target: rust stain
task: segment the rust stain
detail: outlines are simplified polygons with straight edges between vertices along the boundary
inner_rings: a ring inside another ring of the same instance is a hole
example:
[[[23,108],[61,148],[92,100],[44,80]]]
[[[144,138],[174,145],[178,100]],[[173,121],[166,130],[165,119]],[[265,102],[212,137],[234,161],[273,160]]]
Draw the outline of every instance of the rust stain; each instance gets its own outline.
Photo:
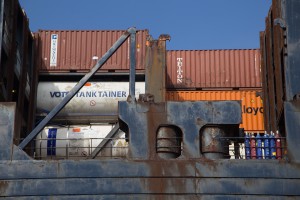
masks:
[[[203,164],[204,162],[206,166],[207,166],[211,169],[213,170],[211,171],[217,172],[217,169],[218,165],[216,161],[209,159],[203,158]]]
[[[8,181],[0,181],[0,194],[1,196],[5,195],[6,191],[9,186],[9,185]]]

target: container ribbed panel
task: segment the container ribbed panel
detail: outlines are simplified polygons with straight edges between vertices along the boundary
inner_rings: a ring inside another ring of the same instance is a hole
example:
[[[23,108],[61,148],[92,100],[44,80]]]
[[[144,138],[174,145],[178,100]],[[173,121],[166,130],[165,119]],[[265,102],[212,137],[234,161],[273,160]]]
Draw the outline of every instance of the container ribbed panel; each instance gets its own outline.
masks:
[[[167,70],[168,74],[167,81],[167,89],[186,89],[209,88],[257,88],[261,87],[260,64],[260,51],[256,49],[237,50],[233,49],[234,50],[172,50],[167,52]]]

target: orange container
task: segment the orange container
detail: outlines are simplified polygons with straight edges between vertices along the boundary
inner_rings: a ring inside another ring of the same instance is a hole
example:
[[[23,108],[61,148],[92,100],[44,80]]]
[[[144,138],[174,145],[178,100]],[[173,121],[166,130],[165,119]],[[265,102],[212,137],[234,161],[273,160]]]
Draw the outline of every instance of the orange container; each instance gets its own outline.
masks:
[[[245,128],[245,131],[254,132],[264,132],[263,110],[263,106],[262,99],[255,94],[262,91],[257,90],[253,91],[246,91],[240,90],[242,91],[167,91],[166,100],[169,101],[199,101],[203,100],[208,101],[231,100],[241,100],[242,118],[242,123],[239,128]]]

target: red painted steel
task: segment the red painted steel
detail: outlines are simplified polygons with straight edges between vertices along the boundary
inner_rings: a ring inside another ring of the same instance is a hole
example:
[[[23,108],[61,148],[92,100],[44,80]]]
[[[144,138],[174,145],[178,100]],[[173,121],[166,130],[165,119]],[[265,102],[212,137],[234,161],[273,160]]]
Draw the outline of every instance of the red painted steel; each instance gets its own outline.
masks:
[[[167,52],[167,70],[168,74],[167,81],[167,89],[180,89],[215,88],[252,88],[261,87],[260,64],[260,51],[257,49],[244,49],[242,50],[236,49],[230,50],[173,50]]]
[[[39,38],[39,50],[41,53],[37,60],[41,71],[59,72],[64,71],[89,71],[103,55],[117,40],[126,30],[39,30],[37,34]],[[100,70],[129,70],[130,61],[129,54],[129,38],[115,53],[106,63]],[[136,70],[144,69],[144,60],[146,49],[145,45],[148,35],[148,30],[139,30],[136,35],[136,59],[137,57],[136,66]],[[50,66],[50,59],[51,37],[52,34],[57,34],[57,59],[56,66]]]

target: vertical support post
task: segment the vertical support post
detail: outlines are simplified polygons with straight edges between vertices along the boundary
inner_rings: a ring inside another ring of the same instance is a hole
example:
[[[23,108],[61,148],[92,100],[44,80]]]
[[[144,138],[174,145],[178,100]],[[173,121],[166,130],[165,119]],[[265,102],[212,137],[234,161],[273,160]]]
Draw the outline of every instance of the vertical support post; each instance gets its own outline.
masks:
[[[165,96],[166,69],[166,40],[170,40],[170,36],[168,35],[160,35],[159,39],[157,40],[152,40],[148,41],[148,43],[146,53],[146,76],[145,74],[146,80],[146,94],[150,94],[154,96],[154,101],[157,102],[164,102],[165,100]]]
[[[131,34],[130,37],[130,76],[129,94],[130,98],[134,99],[135,97],[135,79],[136,61],[136,30],[133,30],[129,33]]]
[[[0,102],[0,131],[1,135],[0,144],[0,160],[9,160],[12,158],[13,140],[13,136],[15,125],[15,123],[16,103],[8,102]]]

